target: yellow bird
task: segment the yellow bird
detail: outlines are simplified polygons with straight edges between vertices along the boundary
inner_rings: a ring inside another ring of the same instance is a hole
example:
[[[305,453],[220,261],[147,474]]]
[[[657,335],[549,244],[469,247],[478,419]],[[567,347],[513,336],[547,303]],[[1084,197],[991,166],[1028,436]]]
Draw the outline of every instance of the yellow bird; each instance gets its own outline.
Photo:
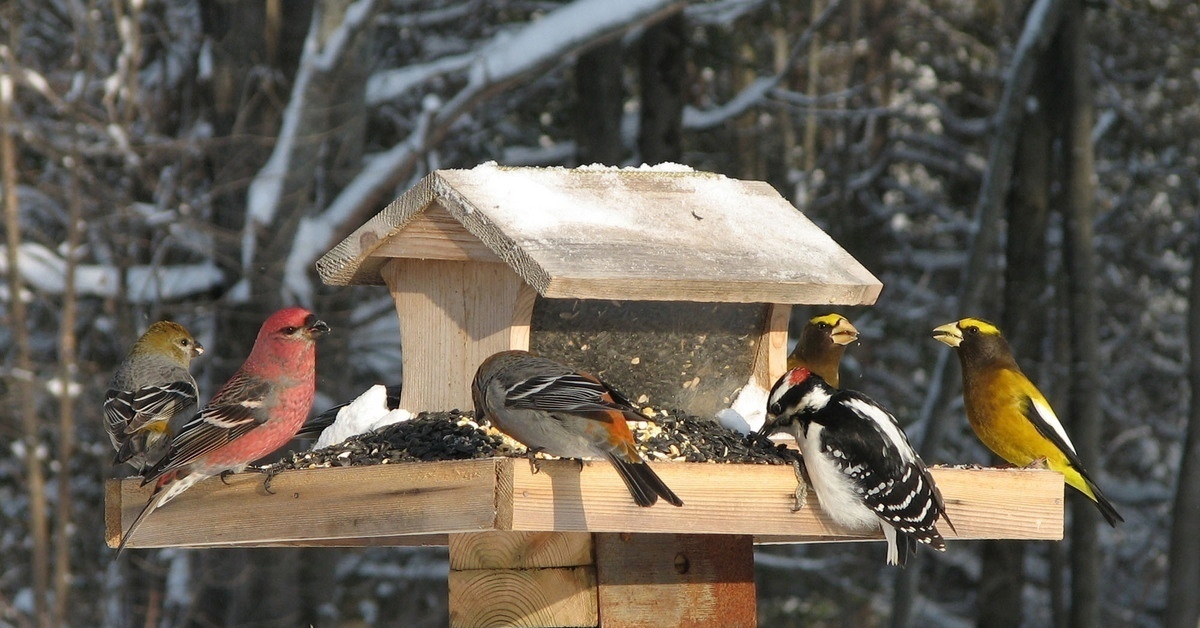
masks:
[[[1023,373],[1013,357],[1010,346],[996,326],[980,319],[966,318],[933,329],[934,338],[956,349],[962,366],[964,405],[969,422],[978,437],[994,453],[1011,464],[1022,467],[1040,465],[1063,474],[1066,482],[1092,500],[1111,526],[1124,520],[1087,473],[1061,423],[1040,391]]]
[[[818,375],[835,388],[839,388],[839,366],[846,346],[858,338],[858,331],[844,316],[834,313],[811,318],[801,332],[798,342],[787,360],[787,368],[791,370],[799,367],[803,367]]]

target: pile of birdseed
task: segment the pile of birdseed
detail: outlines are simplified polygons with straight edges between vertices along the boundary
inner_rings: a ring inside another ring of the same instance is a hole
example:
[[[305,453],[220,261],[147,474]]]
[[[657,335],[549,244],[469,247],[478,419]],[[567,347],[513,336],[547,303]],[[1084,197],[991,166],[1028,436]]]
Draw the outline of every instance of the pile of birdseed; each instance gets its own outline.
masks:
[[[475,421],[471,413],[455,412],[423,412],[412,419],[352,437],[341,443],[317,450],[289,452],[282,460],[264,467],[273,472],[294,469],[370,465],[422,461],[467,459],[500,456],[520,457],[526,455],[526,448],[489,425],[486,421],[481,424]],[[790,464],[799,458],[798,452],[752,435],[748,436],[729,430],[715,422],[679,412],[647,411],[648,420],[629,422],[642,454],[650,461],[670,460],[675,461],[754,464]]]

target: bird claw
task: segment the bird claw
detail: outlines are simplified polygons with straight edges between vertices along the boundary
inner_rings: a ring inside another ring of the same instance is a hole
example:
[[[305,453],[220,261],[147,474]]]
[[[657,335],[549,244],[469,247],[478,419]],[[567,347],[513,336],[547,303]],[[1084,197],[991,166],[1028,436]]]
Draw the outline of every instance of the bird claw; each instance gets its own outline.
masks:
[[[540,466],[540,461],[535,456],[539,449],[527,448],[527,453],[526,455],[529,461],[531,471],[531,475],[535,475],[541,471]]]
[[[1046,456],[1042,456],[1035,459],[1025,466],[1024,469],[1042,469],[1044,470],[1049,469],[1048,460]]]
[[[265,492],[270,495],[274,495],[276,493],[271,488],[271,483],[273,479],[279,472],[275,467],[270,467],[265,469],[266,477],[263,482],[263,487]]]
[[[219,477],[223,484],[228,486],[229,482],[227,481],[227,477],[235,473],[231,470],[226,470],[219,473]]]
[[[803,468],[800,461],[793,460],[792,465],[797,481],[797,487],[794,492],[794,504],[791,511],[796,512],[802,510],[806,505],[808,489],[808,484],[805,477]]]

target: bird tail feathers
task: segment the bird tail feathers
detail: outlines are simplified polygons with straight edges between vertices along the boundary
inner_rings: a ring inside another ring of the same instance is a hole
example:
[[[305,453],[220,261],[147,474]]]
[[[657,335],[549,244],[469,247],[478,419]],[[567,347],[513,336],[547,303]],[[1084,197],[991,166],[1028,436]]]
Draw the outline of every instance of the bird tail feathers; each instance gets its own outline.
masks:
[[[616,469],[638,505],[645,507],[654,505],[661,496],[674,506],[682,506],[683,502],[659,477],[649,466],[643,462],[632,463],[610,454],[608,458]]]

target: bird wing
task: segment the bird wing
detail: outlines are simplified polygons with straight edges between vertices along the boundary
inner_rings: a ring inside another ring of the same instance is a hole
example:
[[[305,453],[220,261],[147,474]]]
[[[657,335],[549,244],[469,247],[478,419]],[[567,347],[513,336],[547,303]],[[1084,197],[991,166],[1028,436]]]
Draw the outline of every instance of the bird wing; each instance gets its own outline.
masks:
[[[158,464],[145,474],[143,485],[180,468],[246,434],[269,419],[269,409],[273,388],[269,382],[244,376],[239,373],[232,378],[205,407],[180,428],[179,433],[172,439],[168,452]]]
[[[1082,471],[1083,465],[1065,431],[1050,406],[1042,399],[1026,395],[1022,397],[1020,406],[1022,414],[1031,422],[1037,431],[1063,453],[1071,465],[1077,470]]]
[[[945,516],[944,501],[925,466],[909,442],[894,415],[868,397],[854,391],[841,391],[827,407],[828,411],[836,413],[826,424],[822,446],[833,458],[841,471],[851,479],[869,507],[894,525],[900,520],[922,519],[931,526],[939,514]],[[915,494],[927,496],[935,506],[933,513],[913,511],[923,501],[910,498]],[[855,424],[870,424],[874,430],[852,429],[838,429],[839,425],[847,426]]]
[[[852,479],[863,494],[891,478],[899,477],[907,461],[902,449],[884,426],[888,424],[894,424],[895,420],[889,412],[871,400],[852,391],[842,391],[826,408],[829,417],[821,422],[824,426],[821,448],[838,461],[840,470]],[[870,425],[873,429],[846,429],[852,426]],[[851,459],[858,464],[850,464]],[[898,424],[894,429],[899,432]]]
[[[124,430],[126,434],[135,433],[151,422],[170,419],[177,414],[194,408],[197,402],[197,392],[194,384],[184,381],[176,381],[160,386],[149,386],[140,388],[131,395],[129,408],[133,411]]]
[[[611,423],[613,410],[622,412],[633,411],[615,403],[607,386],[599,381],[578,373],[559,374],[534,376],[521,380],[507,390],[504,403],[509,407],[544,411],[550,413],[563,412]]]

